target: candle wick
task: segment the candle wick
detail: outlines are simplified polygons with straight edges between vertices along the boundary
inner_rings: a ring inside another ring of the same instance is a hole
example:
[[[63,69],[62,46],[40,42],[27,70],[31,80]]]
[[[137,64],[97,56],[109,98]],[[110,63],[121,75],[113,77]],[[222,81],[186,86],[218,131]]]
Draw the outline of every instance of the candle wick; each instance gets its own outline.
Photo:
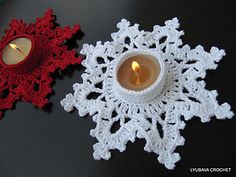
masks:
[[[17,47],[16,49],[25,57],[25,54]]]
[[[12,49],[16,50],[20,53],[25,57],[26,57],[24,53],[19,49],[17,45],[13,44],[9,44],[9,45]]]
[[[138,71],[134,72],[136,73],[136,77],[137,77],[136,81],[136,85],[140,86],[141,85],[140,76],[140,72]]]

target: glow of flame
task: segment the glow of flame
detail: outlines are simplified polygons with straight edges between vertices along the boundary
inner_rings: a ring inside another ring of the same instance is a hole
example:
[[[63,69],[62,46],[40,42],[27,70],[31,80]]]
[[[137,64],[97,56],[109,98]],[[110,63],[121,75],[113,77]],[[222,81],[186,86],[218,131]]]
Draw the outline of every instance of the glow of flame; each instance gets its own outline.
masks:
[[[133,60],[131,66],[132,64],[132,69],[136,75],[136,85],[141,85],[140,76],[141,67],[140,66],[138,62],[134,61]]]
[[[132,61],[132,69],[134,72],[138,72],[142,69],[141,68],[138,62],[134,61]]]
[[[16,50],[20,53],[25,57],[26,57],[24,53],[19,49],[17,45],[13,44],[9,44],[9,46],[15,50]]]
[[[14,49],[17,49],[18,48],[17,45],[13,44],[9,44],[10,47]]]

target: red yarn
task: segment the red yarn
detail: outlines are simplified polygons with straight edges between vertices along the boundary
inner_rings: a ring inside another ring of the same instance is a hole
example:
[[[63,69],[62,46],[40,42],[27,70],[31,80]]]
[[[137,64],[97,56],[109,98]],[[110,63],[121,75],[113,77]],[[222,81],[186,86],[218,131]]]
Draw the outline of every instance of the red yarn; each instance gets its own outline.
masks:
[[[21,20],[12,20],[9,29],[5,31],[5,36],[0,41],[0,113],[0,118],[3,118],[3,111],[12,108],[14,103],[19,100],[32,103],[36,106],[41,108],[49,102],[47,97],[52,91],[51,84],[53,80],[51,77],[51,73],[58,69],[64,70],[68,66],[72,64],[77,64],[81,63],[82,59],[81,57],[76,57],[76,50],[68,50],[64,44],[65,40],[72,38],[80,29],[79,25],[75,25],[73,29],[67,26],[63,28],[56,26],[52,9],[48,9],[43,18],[37,18],[36,22],[28,24]],[[26,37],[31,39],[35,45],[32,45],[32,51],[27,57],[27,58],[17,64],[11,65],[7,65],[2,62],[2,57],[1,52],[8,43],[16,37]]]

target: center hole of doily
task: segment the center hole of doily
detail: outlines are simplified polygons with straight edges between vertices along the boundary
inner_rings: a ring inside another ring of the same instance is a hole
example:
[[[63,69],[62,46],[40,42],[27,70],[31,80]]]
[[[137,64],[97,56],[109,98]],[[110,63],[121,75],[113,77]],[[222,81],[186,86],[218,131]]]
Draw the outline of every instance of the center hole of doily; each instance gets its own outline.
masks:
[[[121,86],[129,90],[141,91],[149,87],[157,80],[161,70],[159,61],[154,56],[145,54],[140,54],[133,56],[129,57],[123,61],[120,66],[117,73],[117,78]]]
[[[2,58],[3,62],[7,65],[12,65],[17,64],[25,59],[28,55],[32,47],[32,43],[30,39],[23,37],[19,37],[21,38],[17,38],[8,43],[3,50],[2,54]]]

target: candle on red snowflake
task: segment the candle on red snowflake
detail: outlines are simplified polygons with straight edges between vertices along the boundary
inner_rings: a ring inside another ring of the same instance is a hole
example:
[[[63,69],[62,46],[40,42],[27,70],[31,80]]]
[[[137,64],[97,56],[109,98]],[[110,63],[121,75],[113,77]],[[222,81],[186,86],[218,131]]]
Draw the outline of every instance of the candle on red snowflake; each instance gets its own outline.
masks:
[[[51,84],[53,80],[52,78],[52,73],[59,69],[63,70],[70,65],[81,63],[82,59],[83,58],[76,56],[76,50],[69,50],[65,43],[67,40],[72,38],[80,29],[79,25],[75,25],[74,28],[66,27],[62,28],[56,25],[54,16],[51,9],[49,9],[42,18],[37,18],[36,22],[28,24],[20,20],[12,20],[9,29],[5,31],[5,34],[0,41],[0,119],[3,115],[4,110],[11,109],[14,103],[20,100],[31,103],[36,106],[42,108],[49,102],[48,96],[52,91]]]
[[[26,38],[23,37],[12,40],[3,50],[2,55],[2,59],[5,64],[8,65],[16,64],[24,60],[28,55],[31,50],[32,46],[32,44],[31,40],[27,38]]]
[[[41,46],[40,41],[35,40],[32,36],[26,34],[24,35],[20,35],[16,37],[11,38],[7,41],[6,42],[1,53],[1,58],[0,62],[3,67],[7,70],[15,74],[23,74],[28,72],[38,65],[42,56],[43,50]]]

